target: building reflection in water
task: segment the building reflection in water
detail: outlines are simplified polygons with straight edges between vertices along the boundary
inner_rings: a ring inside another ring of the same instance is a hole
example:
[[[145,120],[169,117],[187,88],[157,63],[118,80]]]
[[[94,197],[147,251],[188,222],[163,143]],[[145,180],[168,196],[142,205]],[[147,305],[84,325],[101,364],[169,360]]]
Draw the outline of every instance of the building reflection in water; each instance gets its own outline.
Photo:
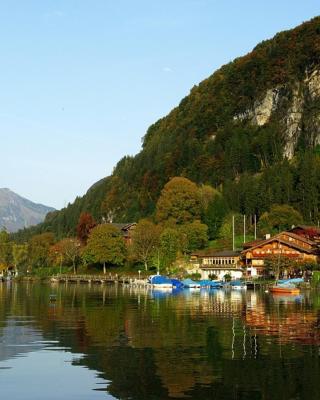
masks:
[[[318,367],[319,360],[313,357],[312,352],[304,352],[302,345],[319,346],[319,317],[317,309],[318,295],[276,297],[263,292],[228,290],[190,290],[166,292],[151,290],[147,287],[59,285],[47,286],[17,285],[8,289],[0,286],[2,329],[10,329],[10,317],[19,315],[30,319],[30,327],[36,335],[41,335],[41,340],[52,340],[74,353],[84,355],[74,363],[99,372],[99,376],[110,383],[107,389],[115,398],[149,399],[152,392],[154,399],[186,397],[206,399],[213,390],[220,399],[234,398],[235,394],[243,391],[249,395],[263,391],[264,398],[270,398],[272,385],[274,392],[281,391],[281,383],[271,381],[280,378],[276,374],[269,376],[270,387],[261,388],[260,382],[268,372],[283,369],[283,376],[290,373],[298,382],[302,363],[308,362],[310,366],[309,375],[313,378],[312,371]],[[298,360],[296,366],[290,363],[282,364],[281,358]],[[50,303],[49,298],[52,293],[56,296],[56,302]]]

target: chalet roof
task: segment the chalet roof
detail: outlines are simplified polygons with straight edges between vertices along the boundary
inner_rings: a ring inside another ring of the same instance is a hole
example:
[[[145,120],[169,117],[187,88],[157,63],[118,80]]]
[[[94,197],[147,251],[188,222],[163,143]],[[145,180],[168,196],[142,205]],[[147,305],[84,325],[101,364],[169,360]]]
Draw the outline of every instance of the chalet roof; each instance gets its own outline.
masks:
[[[134,222],[130,223],[113,223],[111,224],[121,230],[126,230],[130,228],[132,226],[137,224]]]
[[[296,249],[302,252],[310,254],[315,253],[316,250],[314,241],[310,243],[312,243],[314,247],[310,249],[307,249],[291,241],[284,240],[279,237],[281,234],[277,234],[279,235],[274,236],[269,239],[261,241],[255,245],[242,251],[241,254],[243,254],[249,251],[251,251],[258,247],[262,246],[271,242],[276,241],[280,243]],[[288,234],[288,232],[282,232],[282,235],[284,233]],[[292,236],[291,232],[288,236]],[[302,238],[297,235],[299,239],[301,239]],[[304,240],[300,240],[304,242],[306,241]]]
[[[275,239],[279,237],[281,235],[286,235],[291,237],[302,242],[304,242],[312,246],[316,245],[315,244],[315,242],[307,238],[294,233],[289,230],[290,231],[285,231],[281,232],[276,235],[272,236],[270,239]],[[258,239],[253,241],[244,243],[243,245],[244,249],[248,249],[249,248],[254,247],[261,244],[265,242],[269,239]]]
[[[315,242],[309,239],[302,236],[296,234],[290,231],[284,231],[286,232],[282,232],[275,236],[276,237],[277,237],[282,234],[285,234],[295,239],[306,243],[313,246],[315,245]]]
[[[293,231],[297,229],[306,230],[313,230],[317,232],[319,235],[320,233],[320,228],[316,226],[306,225],[300,224],[302,225],[298,225],[293,227],[289,230],[289,232]]]
[[[241,252],[239,251],[225,250],[221,251],[217,251],[209,249],[209,250],[194,252],[191,254],[192,256],[203,257],[236,257],[240,256]]]
[[[243,248],[250,248],[254,246],[259,243],[263,242],[267,239],[258,239],[248,242],[243,243]]]

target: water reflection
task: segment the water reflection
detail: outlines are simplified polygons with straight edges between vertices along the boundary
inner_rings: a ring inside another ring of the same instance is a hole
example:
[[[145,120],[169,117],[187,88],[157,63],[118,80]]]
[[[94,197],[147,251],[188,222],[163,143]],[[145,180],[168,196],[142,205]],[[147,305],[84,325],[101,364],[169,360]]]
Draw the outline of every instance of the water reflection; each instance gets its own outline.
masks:
[[[38,382],[38,377],[49,386],[55,379],[59,379],[59,390],[50,394],[52,399],[73,398],[165,399],[186,397],[196,399],[318,399],[320,366],[319,361],[319,315],[320,299],[318,294],[313,292],[306,293],[302,296],[274,296],[263,292],[208,290],[166,292],[134,287],[117,286],[55,285],[18,284],[9,286],[0,284],[0,383],[9,393],[13,393],[10,385],[11,373],[19,380],[29,379],[33,382]],[[25,391],[16,394],[13,398],[30,398],[45,389],[40,385],[41,390],[37,393],[27,385]],[[34,373],[23,375],[22,370]],[[73,380],[78,379],[79,384],[74,384]]]

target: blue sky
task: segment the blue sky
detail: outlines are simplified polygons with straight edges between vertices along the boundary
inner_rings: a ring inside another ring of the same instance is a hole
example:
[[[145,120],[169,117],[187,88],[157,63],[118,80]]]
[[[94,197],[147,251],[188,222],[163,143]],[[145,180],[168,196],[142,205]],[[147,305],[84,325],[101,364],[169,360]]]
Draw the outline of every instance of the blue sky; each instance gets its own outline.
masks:
[[[242,0],[160,0],[1,0],[0,5],[0,152],[1,156],[0,187],[8,187],[29,199],[59,208],[74,200],[75,196],[84,194],[90,185],[102,177],[110,174],[117,161],[126,154],[134,154],[139,151],[142,137],[150,124],[166,114],[198,83],[220,66],[249,51],[260,41],[271,37],[279,31],[291,28],[319,14],[320,6],[319,0],[272,0],[266,1]]]

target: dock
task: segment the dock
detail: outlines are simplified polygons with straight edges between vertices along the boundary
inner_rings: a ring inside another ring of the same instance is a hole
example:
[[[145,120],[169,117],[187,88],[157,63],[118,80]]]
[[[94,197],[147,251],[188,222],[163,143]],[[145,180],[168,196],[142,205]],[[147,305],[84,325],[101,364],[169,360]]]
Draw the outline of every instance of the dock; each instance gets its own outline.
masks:
[[[88,284],[119,284],[137,286],[144,286],[148,284],[147,279],[139,279],[132,277],[128,277],[118,276],[117,274],[111,275],[113,274],[103,275],[76,275],[72,274],[68,275],[60,274],[62,275],[56,275],[51,278],[51,283],[68,283],[83,284],[81,283]]]

